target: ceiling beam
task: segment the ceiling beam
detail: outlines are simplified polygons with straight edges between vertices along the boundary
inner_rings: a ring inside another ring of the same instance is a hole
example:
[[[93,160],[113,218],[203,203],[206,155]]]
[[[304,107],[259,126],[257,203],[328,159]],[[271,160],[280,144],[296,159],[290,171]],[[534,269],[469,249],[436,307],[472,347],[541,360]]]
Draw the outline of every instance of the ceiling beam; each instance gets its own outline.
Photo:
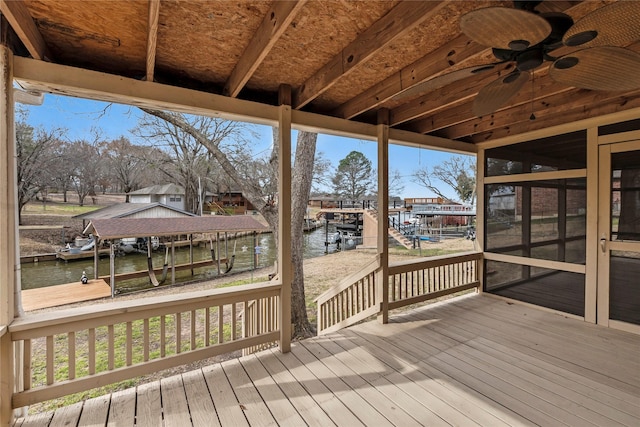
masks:
[[[540,117],[534,121],[528,120],[528,115],[519,122],[493,129],[489,131],[477,134],[470,138],[475,143],[503,138],[527,132],[563,125],[574,122],[633,109],[640,107],[640,90],[616,97],[606,96],[596,102],[590,102],[587,98],[594,97],[595,91],[578,90],[579,93],[586,92],[581,96],[585,97],[585,104],[579,101],[583,98],[577,96],[572,99],[574,103],[556,108],[550,108],[539,113]],[[582,105],[571,110],[569,105],[575,105],[576,101]]]
[[[479,58],[491,55],[491,49],[474,43],[464,35],[461,35],[363,92],[339,107],[332,113],[336,116],[349,119],[376,107],[382,104],[399,93],[411,87],[444,74],[467,66],[478,65],[475,61]],[[569,2],[562,2],[554,5],[555,11],[564,10],[568,13],[581,15],[583,7],[580,3],[574,6]],[[406,114],[397,109],[396,114],[397,124],[410,119],[402,116]],[[441,88],[437,92],[444,92]],[[394,114],[392,110],[392,123]]]
[[[18,1],[0,0],[0,11],[5,17],[32,57],[39,60],[51,60],[52,57],[42,36],[32,18],[24,2]]]
[[[513,98],[509,101],[508,105],[498,110],[492,114],[481,117],[476,117],[472,111],[472,106],[475,98],[467,98],[467,102],[436,113],[422,120],[415,121],[410,127],[413,131],[420,133],[430,133],[441,129],[468,123],[471,128],[478,122],[485,120],[490,122],[495,118],[499,116],[502,111],[506,111],[518,106],[524,105],[531,110],[532,95],[530,83],[527,85]],[[543,78],[536,77],[533,100],[540,102],[543,106],[545,98],[570,91],[571,87],[556,82],[547,77]],[[531,112],[530,110],[527,119]]]
[[[157,47],[157,37],[159,18],[160,0],[149,0],[148,21],[147,46],[146,61],[146,81],[154,81],[154,74],[155,62]]]
[[[236,98],[242,89],[268,54],[277,41],[286,30],[295,17],[305,4],[307,0],[302,0],[298,1],[275,1],[265,16],[249,44],[239,59],[225,84],[222,94]]]
[[[505,68],[507,72],[511,71],[512,67],[500,66],[490,73],[486,74],[481,74],[475,77],[465,79],[464,84],[457,82],[451,83],[442,87],[435,91],[430,92],[410,102],[401,105],[391,110],[391,126],[396,126],[402,123],[422,117],[434,115],[438,112],[460,104],[469,102],[469,99],[477,94],[480,89],[490,82],[498,78],[499,75],[504,75]]]
[[[578,92],[577,89],[554,81],[548,74],[548,68],[539,68],[535,73],[533,92],[529,83],[515,96],[509,101],[507,106],[498,110],[492,114],[481,117],[473,116],[471,104],[460,104],[440,113],[434,114],[422,121],[417,121],[408,126],[411,130],[420,133],[430,133],[442,129],[439,135],[452,139],[458,139],[470,135],[483,132],[502,126],[507,126],[514,121],[509,114],[515,115],[518,123],[523,118],[527,120],[532,112],[537,116],[553,107],[563,104],[575,105],[576,102],[598,102],[605,97],[611,100],[621,95],[615,92],[587,91],[590,95],[579,98],[583,92]],[[636,52],[640,51],[640,43],[635,43],[627,47]],[[575,93],[579,94],[577,99]]]
[[[345,76],[357,66],[363,63],[394,40],[405,35],[424,21],[429,19],[446,6],[446,2],[418,1],[402,1],[384,16],[368,28],[312,76],[305,81],[294,93],[294,109],[300,109],[327,90],[341,78]]]
[[[465,36],[461,35],[422,58],[390,76],[343,104],[334,111],[335,116],[349,119],[378,106],[389,100],[390,98],[404,90],[423,82],[448,70],[455,65],[462,65],[476,58],[487,54],[490,50],[473,42]]]

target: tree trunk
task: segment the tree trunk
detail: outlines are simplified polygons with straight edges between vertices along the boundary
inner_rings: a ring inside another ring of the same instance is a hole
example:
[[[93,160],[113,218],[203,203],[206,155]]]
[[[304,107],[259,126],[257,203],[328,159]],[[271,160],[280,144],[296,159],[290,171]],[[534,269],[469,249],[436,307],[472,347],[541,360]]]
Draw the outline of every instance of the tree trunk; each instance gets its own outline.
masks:
[[[294,325],[294,337],[306,337],[315,335],[315,330],[309,322],[307,312],[305,293],[303,268],[304,262],[303,246],[304,238],[303,234],[304,218],[307,209],[312,183],[317,137],[317,133],[299,131],[296,147],[294,166],[292,172],[292,214],[291,249],[293,270],[293,277],[291,303],[292,321]]]

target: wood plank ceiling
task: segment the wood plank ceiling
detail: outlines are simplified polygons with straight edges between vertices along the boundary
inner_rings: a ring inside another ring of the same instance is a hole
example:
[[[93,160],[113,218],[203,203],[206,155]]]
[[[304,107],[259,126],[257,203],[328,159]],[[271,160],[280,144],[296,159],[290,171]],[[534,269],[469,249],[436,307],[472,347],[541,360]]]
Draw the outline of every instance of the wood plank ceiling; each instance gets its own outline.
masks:
[[[290,85],[293,90],[292,108],[374,124],[378,108],[388,108],[392,127],[469,142],[479,142],[640,106],[640,91],[618,92],[600,92],[578,89],[554,82],[548,75],[549,61],[534,69],[534,78],[500,110],[483,117],[474,116],[471,106],[479,90],[499,76],[512,71],[512,63],[500,65],[493,71],[467,77],[440,87],[421,83],[466,67],[496,62],[491,49],[470,40],[460,29],[460,17],[471,10],[491,6],[513,7],[512,1],[357,1],[335,0],[311,1],[234,1],[138,0],[132,1],[0,0],[0,10],[3,16],[2,41],[11,46],[15,54],[51,62],[276,105],[280,84]],[[537,11],[562,11],[577,20],[611,1],[545,1],[537,7]],[[629,47],[637,52],[640,48],[636,40]],[[533,111],[537,119],[529,120]]]

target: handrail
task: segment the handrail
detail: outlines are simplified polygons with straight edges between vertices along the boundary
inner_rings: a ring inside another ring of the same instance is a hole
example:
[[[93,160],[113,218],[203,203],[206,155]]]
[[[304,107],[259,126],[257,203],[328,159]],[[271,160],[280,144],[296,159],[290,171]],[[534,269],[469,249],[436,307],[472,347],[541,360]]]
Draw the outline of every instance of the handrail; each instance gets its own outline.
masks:
[[[12,341],[22,343],[24,347],[24,378],[24,390],[13,394],[12,404],[15,408],[82,391],[241,349],[280,340],[279,321],[281,284],[269,282],[137,300],[112,302],[99,306],[74,308],[47,313],[29,314],[14,321],[8,328]],[[244,326],[249,320],[238,315],[255,301],[271,308],[265,314],[269,317],[257,331],[248,331]],[[66,362],[64,367],[56,366],[55,360],[62,358]],[[36,376],[36,368],[44,373],[41,378]],[[83,345],[76,345],[81,336]],[[35,352],[36,347],[43,349]]]
[[[389,310],[433,299],[480,286],[480,263],[482,259],[482,252],[466,252],[453,255],[447,255],[425,258],[417,262],[407,261],[398,262],[389,266]]]
[[[314,300],[319,304],[324,302],[335,296],[346,289],[353,284],[353,282],[365,276],[370,274],[379,268],[379,258],[377,255],[376,257],[357,271],[343,278],[338,284],[324,292]]]
[[[5,335],[8,331],[8,326],[6,325],[0,325],[0,338]]]
[[[481,252],[467,252],[453,255],[447,255],[397,262],[389,265],[389,281],[388,310],[394,309],[470,289],[480,287]],[[376,258],[357,272],[350,275],[316,299],[318,310],[318,334],[325,334],[354,324],[374,314],[380,314],[385,308],[379,303],[380,283],[374,278],[380,270],[379,260]]]
[[[377,294],[375,276],[380,268],[380,262],[378,256],[358,271],[346,277],[334,287],[325,292],[316,299],[318,312],[317,319],[318,334],[325,334],[346,327],[366,318],[379,311],[379,304]]]

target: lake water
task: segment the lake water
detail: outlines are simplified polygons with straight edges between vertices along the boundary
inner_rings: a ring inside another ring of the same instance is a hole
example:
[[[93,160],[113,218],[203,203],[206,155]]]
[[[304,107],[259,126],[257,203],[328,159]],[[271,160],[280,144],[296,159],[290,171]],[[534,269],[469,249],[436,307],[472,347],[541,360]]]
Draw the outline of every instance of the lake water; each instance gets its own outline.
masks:
[[[79,281],[84,270],[90,279],[94,276],[93,257],[89,259],[65,262],[61,260],[22,264],[21,269],[22,289],[30,289]],[[233,253],[235,244],[235,260],[231,274],[254,269],[253,244],[253,236],[243,236],[236,240],[230,239],[228,243],[229,258]],[[304,257],[309,258],[325,255],[325,237],[327,230],[323,226],[305,234]],[[117,256],[115,260],[116,273],[122,273],[147,270],[147,254],[131,253],[123,256]],[[257,236],[260,252],[257,268],[273,265],[277,256],[272,233]],[[217,277],[217,267],[213,265],[194,270],[195,274],[191,276],[190,270],[176,271],[176,282],[202,280]],[[152,287],[147,277],[115,282],[118,292],[129,292]],[[194,261],[211,260],[210,246],[194,246]],[[189,263],[189,247],[176,248],[176,264]],[[98,271],[99,276],[109,275],[109,257],[104,257],[99,260]],[[156,269],[164,265],[165,250],[160,250],[153,253],[153,264]],[[329,237],[335,232],[335,224],[329,224],[328,229]],[[225,242],[220,242],[221,256],[225,256]],[[329,253],[336,252],[336,245],[330,244]],[[171,272],[169,268],[167,283],[171,281]],[[225,271],[225,263],[220,268]]]

